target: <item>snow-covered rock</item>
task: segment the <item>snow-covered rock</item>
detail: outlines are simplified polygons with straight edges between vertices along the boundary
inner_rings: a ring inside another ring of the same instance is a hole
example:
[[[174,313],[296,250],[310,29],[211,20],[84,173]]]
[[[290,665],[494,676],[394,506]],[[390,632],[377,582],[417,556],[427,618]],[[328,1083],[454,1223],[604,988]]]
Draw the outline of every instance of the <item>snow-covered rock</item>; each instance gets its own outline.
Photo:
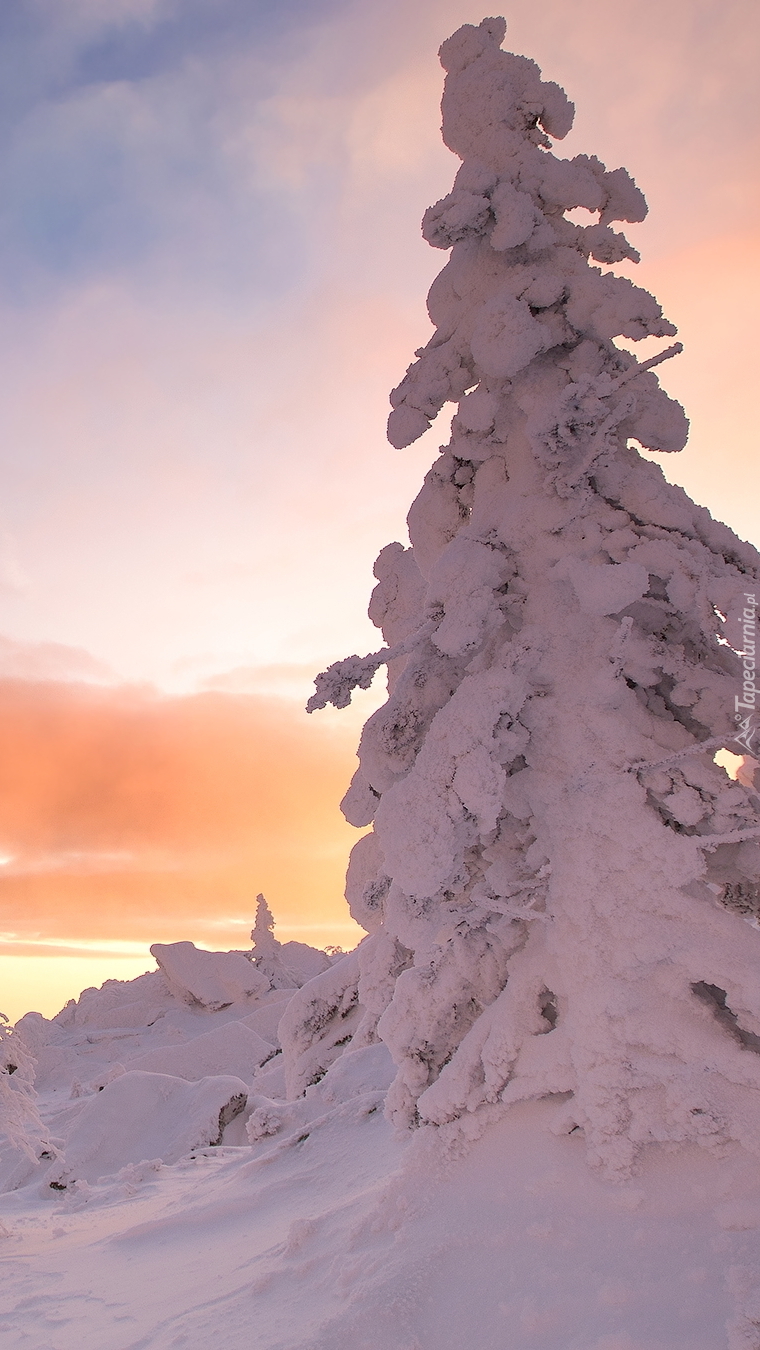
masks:
[[[170,944],[153,944],[150,949],[173,994],[191,1005],[199,1005],[210,1010],[220,1009],[242,1000],[261,996],[269,990],[270,982],[244,954],[237,952],[214,952],[197,948],[192,942],[182,941]]]
[[[245,1108],[248,1090],[246,1083],[234,1076],[213,1076],[193,1082],[159,1073],[136,1071],[122,1074],[85,1102],[67,1134],[61,1156],[47,1170],[43,1185],[62,1190],[78,1181],[95,1182],[100,1177],[115,1174],[127,1165],[153,1159],[172,1164],[195,1149],[220,1143],[224,1126]]]

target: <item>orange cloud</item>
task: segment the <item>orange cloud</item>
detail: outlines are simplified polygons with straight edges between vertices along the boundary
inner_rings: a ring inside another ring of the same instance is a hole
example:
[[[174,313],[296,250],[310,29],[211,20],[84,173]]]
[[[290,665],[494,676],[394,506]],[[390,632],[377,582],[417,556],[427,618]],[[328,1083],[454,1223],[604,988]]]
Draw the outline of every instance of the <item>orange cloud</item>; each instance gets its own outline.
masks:
[[[160,697],[151,690],[0,680],[0,735],[4,748],[0,771],[0,903],[3,928],[12,941],[3,951],[30,951],[28,943],[143,942],[189,938],[215,946],[246,945],[257,890],[267,893],[279,924],[293,935],[333,929],[351,946],[352,926],[342,896],[347,854],[357,835],[343,820],[337,806],[354,767],[355,726],[311,720],[285,700],[211,692],[180,698]]]

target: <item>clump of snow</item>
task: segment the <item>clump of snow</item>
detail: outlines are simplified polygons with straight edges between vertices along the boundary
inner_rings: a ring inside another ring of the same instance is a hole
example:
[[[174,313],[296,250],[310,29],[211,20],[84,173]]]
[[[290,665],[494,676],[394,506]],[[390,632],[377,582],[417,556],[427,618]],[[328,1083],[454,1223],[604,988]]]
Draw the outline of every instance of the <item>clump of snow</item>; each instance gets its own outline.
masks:
[[[279,1048],[279,1024],[286,1006],[293,992],[292,988],[278,991],[276,996],[271,995],[252,1012],[241,1018],[241,1025],[248,1026],[259,1035],[262,1039],[275,1047]]]
[[[0,1169],[8,1172],[12,1185],[19,1185],[30,1174],[41,1157],[55,1155],[55,1148],[51,1146],[49,1132],[40,1116],[35,1088],[35,1061],[20,1031],[9,1026],[7,1017],[0,1013],[0,1140],[5,1142],[4,1155]]]
[[[86,988],[77,1000],[70,1000],[54,1020],[56,1029],[84,1028],[89,1025],[101,1028],[137,1027],[144,1026],[174,1005],[175,998],[161,969],[147,972],[133,981],[108,980],[99,988]],[[39,1014],[29,1014],[23,1020],[25,1037],[32,1035],[35,1045],[37,1037],[42,1033],[43,1043],[49,1043],[49,1028]],[[36,1033],[31,1030],[30,1018],[38,1019]]]
[[[173,994],[187,1002],[212,1010],[218,1010],[242,999],[261,995],[270,988],[270,981],[246,956],[237,952],[212,952],[196,948],[192,942],[184,941],[170,944],[153,944],[150,949]]]
[[[321,1100],[327,1103],[346,1102],[357,1096],[376,1091],[385,1092],[395,1077],[395,1066],[386,1045],[380,1041],[359,1049],[348,1049],[334,1061],[319,1085],[319,1093]]]
[[[642,363],[615,342],[676,333],[655,298],[608,266],[638,256],[611,222],[644,219],[646,200],[627,172],[586,154],[560,159],[552,146],[572,125],[573,105],[531,60],[502,51],[503,19],[461,27],[444,46],[443,140],[463,160],[451,193],[425,213],[422,232],[433,246],[452,251],[427,300],[435,332],[392,394],[388,438],[399,448],[420,436],[447,401],[457,404],[451,436],[408,513],[410,548],[390,544],[379,556],[371,612],[390,646],[330,667],[309,707],[345,703],[384,660],[394,665],[388,700],[363,728],[357,773],[342,806],[351,824],[374,827],[353,852],[346,887],[352,912],[371,934],[359,949],[357,1049],[382,1039],[398,1068],[386,1102],[393,1123],[476,1130],[490,1111],[527,1099],[562,1095],[556,1128],[583,1131],[590,1159],[618,1178],[629,1174],[648,1144],[695,1142],[714,1150],[734,1141],[757,1152],[760,1127],[759,991],[760,802],[751,777],[733,783],[712,760],[716,747],[736,744],[735,700],[742,687],[731,616],[756,612],[760,556],[665,479],[632,443],[665,453],[682,449],[689,429],[682,408],[660,388],[655,367],[681,352],[677,343]],[[289,1093],[304,1089],[340,1043],[336,1018],[344,990],[311,1004],[308,985],[288,1012]],[[598,216],[587,228],[567,217],[579,205]]]

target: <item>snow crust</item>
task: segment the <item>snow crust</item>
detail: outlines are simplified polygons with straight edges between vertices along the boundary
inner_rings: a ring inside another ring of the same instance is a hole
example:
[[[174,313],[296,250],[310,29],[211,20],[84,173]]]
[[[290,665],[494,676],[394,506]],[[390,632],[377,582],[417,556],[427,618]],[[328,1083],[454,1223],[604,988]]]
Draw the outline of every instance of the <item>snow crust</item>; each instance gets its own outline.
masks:
[[[609,1183],[589,1172],[580,1135],[555,1135],[550,1128],[557,1100],[522,1103],[495,1117],[466,1150],[443,1130],[427,1127],[401,1138],[382,1115],[383,1088],[394,1069],[384,1045],[344,1051],[320,1083],[294,1102],[260,1102],[258,1096],[226,1128],[222,1145],[194,1148],[174,1163],[159,1160],[155,1147],[158,1116],[130,1117],[145,1146],[144,1156],[92,1181],[78,1179],[61,1192],[30,1183],[0,1197],[0,1327],[7,1350],[121,1350],[213,1344],[223,1350],[393,1350],[568,1350],[742,1350],[757,1343],[757,1238],[760,1214],[757,1168],[735,1144],[719,1159],[693,1145],[649,1151],[634,1182]],[[121,1083],[127,1106],[153,1104],[153,1096],[126,1095],[127,1080],[159,1080],[162,1076],[127,1073],[89,1100],[91,1140],[97,1111],[105,1122],[109,1094]]]

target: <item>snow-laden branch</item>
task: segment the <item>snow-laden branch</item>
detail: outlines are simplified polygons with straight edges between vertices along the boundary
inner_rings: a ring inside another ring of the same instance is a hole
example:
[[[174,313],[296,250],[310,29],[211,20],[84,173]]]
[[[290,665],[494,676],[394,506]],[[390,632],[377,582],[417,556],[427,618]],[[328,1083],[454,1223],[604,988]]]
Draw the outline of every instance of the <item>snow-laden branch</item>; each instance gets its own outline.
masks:
[[[639,761],[631,763],[626,766],[626,772],[637,773],[669,766],[696,754],[725,748],[727,742],[736,741],[736,737],[729,734],[717,737],[713,737],[702,741],[695,742],[681,750],[661,759],[654,761]]]
[[[667,360],[683,352],[683,344],[679,341],[658,354],[627,371],[613,383],[613,389],[617,389],[628,383],[642,373],[653,368]]]
[[[630,392],[612,407],[593,435],[588,450],[580,462],[562,481],[563,488],[569,489],[580,483],[589,472],[597,459],[609,448],[611,433],[636,410],[636,395]],[[618,378],[611,381],[604,375],[593,383],[594,391],[601,400],[607,399],[633,381],[640,375],[683,352],[683,343],[677,342],[652,358],[633,367]]]
[[[305,708],[308,713],[325,708],[329,703],[340,710],[350,705],[352,691],[357,688],[368,689],[378,669],[398,657],[408,654],[435,630],[435,621],[428,621],[409,637],[400,643],[363,656],[353,655],[334,663],[315,677],[315,692],[309,699]]]
[[[711,850],[723,844],[733,844],[751,840],[760,836],[760,824],[750,828],[718,835],[698,836],[699,846]]]

